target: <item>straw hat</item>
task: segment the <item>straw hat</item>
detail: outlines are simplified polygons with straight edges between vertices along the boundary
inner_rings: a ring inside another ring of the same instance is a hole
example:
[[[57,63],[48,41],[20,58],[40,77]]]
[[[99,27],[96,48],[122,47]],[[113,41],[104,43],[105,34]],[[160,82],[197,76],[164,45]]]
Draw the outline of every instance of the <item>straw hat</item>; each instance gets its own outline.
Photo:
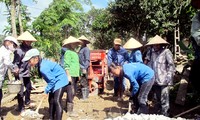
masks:
[[[134,49],[139,48],[143,46],[139,41],[138,43],[138,40],[133,39],[135,38],[130,38],[124,45],[123,47],[126,49]]]
[[[23,33],[16,39],[19,41],[32,41],[33,42],[38,41],[27,31]]]
[[[91,42],[83,35],[77,39],[80,39],[78,40],[85,41],[87,45],[88,44]]]
[[[162,44],[169,44],[167,41],[160,37],[161,36],[156,35],[155,37],[151,38],[147,44],[145,45],[149,45]]]
[[[117,38],[115,39],[114,40],[114,44],[117,45],[121,45],[122,43],[121,39]]]
[[[82,42],[78,39],[72,36],[70,36],[67,40],[66,38],[63,42],[63,45],[62,46],[68,45],[74,43],[80,43]]]

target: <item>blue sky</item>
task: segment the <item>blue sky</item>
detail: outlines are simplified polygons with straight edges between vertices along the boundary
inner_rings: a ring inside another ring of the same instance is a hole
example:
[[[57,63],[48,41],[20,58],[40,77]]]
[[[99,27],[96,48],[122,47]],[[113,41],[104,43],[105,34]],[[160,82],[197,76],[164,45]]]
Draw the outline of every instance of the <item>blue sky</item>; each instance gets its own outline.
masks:
[[[29,12],[32,14],[30,15],[32,20],[34,20],[34,16],[35,17],[39,16],[42,11],[46,8],[48,8],[49,4],[54,0],[37,0],[37,3],[32,2],[32,0],[21,0],[23,4],[28,6],[28,12]],[[4,4],[2,3],[0,3],[0,34],[4,34],[2,32],[6,25],[8,25],[7,20],[6,21],[7,17],[5,14],[6,14],[6,8]],[[97,8],[103,8],[107,7],[108,3],[111,0],[91,0],[94,7]],[[85,10],[86,11],[87,11],[91,8],[90,7],[85,5],[83,6]]]

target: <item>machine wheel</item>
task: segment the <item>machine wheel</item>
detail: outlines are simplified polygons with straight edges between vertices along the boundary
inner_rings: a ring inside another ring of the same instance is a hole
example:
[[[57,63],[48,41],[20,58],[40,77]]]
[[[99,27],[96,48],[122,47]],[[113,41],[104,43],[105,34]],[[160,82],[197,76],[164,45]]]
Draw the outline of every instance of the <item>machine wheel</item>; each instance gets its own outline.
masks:
[[[91,84],[91,94],[94,95],[98,95],[98,84],[96,82],[92,81]]]

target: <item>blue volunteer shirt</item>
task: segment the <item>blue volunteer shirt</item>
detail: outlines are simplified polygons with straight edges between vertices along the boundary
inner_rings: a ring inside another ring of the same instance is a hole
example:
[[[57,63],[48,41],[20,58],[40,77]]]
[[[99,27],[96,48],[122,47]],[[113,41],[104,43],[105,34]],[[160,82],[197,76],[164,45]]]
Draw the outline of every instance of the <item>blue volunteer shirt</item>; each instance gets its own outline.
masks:
[[[129,61],[129,57],[128,53],[124,48],[120,46],[120,50],[117,50],[117,51],[113,48],[109,49],[107,56],[108,62],[108,66],[110,66],[112,62],[116,65],[120,65],[120,66],[124,64],[124,63]]]
[[[135,62],[139,62],[143,63],[142,54],[140,50],[133,50],[130,55],[129,57],[129,61],[130,63]]]
[[[59,89],[67,85],[68,84],[69,84],[68,78],[66,73],[62,67],[58,64],[54,62],[44,59],[42,59],[40,65],[40,71],[42,75],[42,76],[47,83],[47,85],[44,92],[46,93],[53,92],[54,92]]]
[[[90,51],[88,47],[87,46],[83,46],[83,48],[82,46],[79,52],[79,56],[80,66],[82,69],[87,69],[89,67],[90,63]]]
[[[139,85],[143,84],[143,83],[148,81],[152,79],[154,75],[154,71],[149,67],[146,65],[142,63],[136,62],[137,63],[132,63],[124,64],[123,67],[124,77],[128,78],[133,88],[132,91],[132,96],[133,96],[137,93],[139,89]]]

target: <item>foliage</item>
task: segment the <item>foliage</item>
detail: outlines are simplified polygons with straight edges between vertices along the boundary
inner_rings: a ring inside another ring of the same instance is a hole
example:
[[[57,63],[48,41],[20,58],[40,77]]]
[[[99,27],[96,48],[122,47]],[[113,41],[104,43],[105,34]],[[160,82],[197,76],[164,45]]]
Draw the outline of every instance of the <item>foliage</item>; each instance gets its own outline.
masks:
[[[113,40],[115,36],[116,38],[116,34],[113,30],[113,27],[110,25],[111,21],[111,17],[109,11],[106,9],[97,9],[93,8],[87,13],[89,21],[90,19],[88,26],[92,32],[91,36],[95,39],[93,45],[95,49],[109,49],[113,44]]]
[[[143,33],[147,33],[148,37],[154,36],[155,34],[164,35],[169,39],[172,40],[174,33],[174,28],[178,25],[180,26],[181,30],[181,35],[184,35],[184,37],[189,35],[189,28],[190,24],[191,14],[193,11],[189,5],[190,0],[184,0],[186,1],[180,0],[176,1],[172,0],[141,0],[139,1],[135,0],[131,1],[127,0],[116,0],[116,2],[114,2],[110,3],[109,8],[109,9],[112,14],[112,23],[116,31],[122,34],[123,37],[130,36],[137,38],[135,39],[139,39],[142,37]],[[183,29],[186,25],[187,29]],[[180,24],[178,24],[178,19],[179,21]]]
[[[80,21],[84,19],[81,15],[82,10],[83,11],[80,1],[76,0],[54,0],[49,6],[49,8],[45,9],[41,14],[33,23],[33,28],[34,32],[38,34],[38,37],[39,41],[34,45],[37,47],[41,48],[45,53],[47,57],[55,57],[57,61],[58,60],[60,51],[60,47],[62,43],[62,41],[70,35],[77,36],[79,33],[79,29],[82,29],[84,24]],[[90,1],[88,0],[83,0],[85,1],[81,1],[81,2],[90,3]]]

